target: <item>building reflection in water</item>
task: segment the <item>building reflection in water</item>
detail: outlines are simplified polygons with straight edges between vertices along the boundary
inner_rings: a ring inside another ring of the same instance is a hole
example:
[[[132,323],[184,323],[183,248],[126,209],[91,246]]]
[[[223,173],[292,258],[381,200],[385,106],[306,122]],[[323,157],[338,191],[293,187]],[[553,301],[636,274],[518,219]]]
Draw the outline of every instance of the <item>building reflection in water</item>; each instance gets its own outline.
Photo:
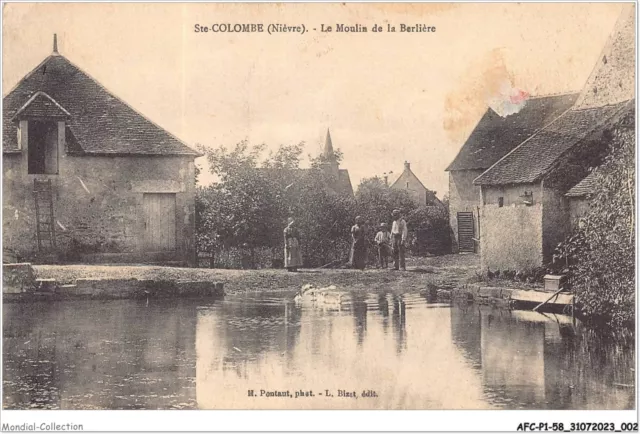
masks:
[[[624,344],[596,336],[562,316],[545,316],[532,312],[495,310],[488,307],[443,305],[426,302],[420,294],[355,294],[353,303],[341,309],[296,307],[291,301],[291,294],[246,294],[215,302],[187,301],[143,302],[131,301],[4,304],[3,309],[3,391],[5,408],[120,409],[157,408],[249,409],[253,408],[418,409],[547,408],[586,409],[622,409],[634,407],[634,343]],[[313,392],[316,397],[260,398],[260,389],[267,391]],[[339,390],[356,393],[358,398],[338,397]],[[378,398],[363,398],[362,391],[375,390]],[[259,396],[248,396],[251,389]],[[328,389],[333,397],[323,395]]]
[[[383,297],[378,294],[355,295],[354,301],[347,309],[337,310],[317,308],[301,309],[286,303],[267,303],[263,300],[256,300],[255,307],[242,307],[234,303],[224,303],[198,312],[196,347],[197,356],[196,391],[199,408],[231,409],[236,408],[372,408],[490,408],[482,398],[480,381],[452,343],[450,333],[441,330],[450,320],[450,308],[424,309],[417,305],[408,308],[415,300],[400,299],[389,294]],[[313,391],[315,398],[266,398],[259,395],[261,391]],[[230,356],[237,365],[243,367],[241,376],[221,363]],[[362,392],[370,389],[376,391],[378,398],[363,398]],[[339,397],[339,390],[356,393],[359,398]],[[299,317],[293,322],[284,320],[295,311]],[[262,317],[256,320],[253,308],[262,310]],[[259,341],[248,340],[247,335],[259,335]],[[282,342],[283,326],[288,337]],[[327,389],[333,397],[324,396]]]
[[[575,328],[570,317],[562,315],[542,314],[531,311],[511,311],[469,305],[453,308],[451,325],[453,340],[474,367],[480,372],[485,393],[488,400],[504,408],[594,409],[622,409],[633,408],[634,384],[634,363],[633,349],[623,349],[619,343],[604,340],[585,330],[579,324]]]
[[[148,306],[143,302],[128,301],[47,303],[29,304],[4,304],[3,309],[4,342],[3,387],[5,408],[114,409],[147,408],[195,408],[195,386],[193,381],[195,374],[195,306],[187,303],[166,303]]]

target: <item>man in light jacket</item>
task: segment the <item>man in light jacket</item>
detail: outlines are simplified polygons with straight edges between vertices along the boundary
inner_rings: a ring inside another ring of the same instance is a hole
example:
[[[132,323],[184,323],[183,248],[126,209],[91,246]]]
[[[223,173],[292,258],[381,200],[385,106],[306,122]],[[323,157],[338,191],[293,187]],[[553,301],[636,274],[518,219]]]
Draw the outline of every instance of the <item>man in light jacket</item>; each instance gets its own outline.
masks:
[[[391,233],[392,239],[392,247],[394,262],[394,269],[397,270],[401,269],[406,271],[405,258],[405,249],[407,241],[408,231],[406,222],[402,217],[400,210],[396,209],[392,213],[393,221]]]

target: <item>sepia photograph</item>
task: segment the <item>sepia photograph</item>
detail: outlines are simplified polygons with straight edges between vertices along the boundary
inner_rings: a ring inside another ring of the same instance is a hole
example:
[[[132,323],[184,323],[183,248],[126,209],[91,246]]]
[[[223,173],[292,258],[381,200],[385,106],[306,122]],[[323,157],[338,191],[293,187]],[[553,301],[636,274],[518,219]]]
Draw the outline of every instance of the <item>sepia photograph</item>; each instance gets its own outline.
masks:
[[[636,6],[635,2],[575,3],[2,3],[2,431],[211,430],[218,410],[342,410],[422,410],[422,418],[439,417],[438,430],[581,431],[637,431],[636,332]],[[273,412],[261,411],[252,419],[233,412],[234,429],[249,429]],[[89,423],[90,410],[165,410],[129,412],[119,420],[102,411],[99,425]],[[325,428],[322,412],[310,412],[319,425],[296,422],[296,430]],[[261,426],[284,430],[289,420]],[[182,425],[162,425],[168,418],[182,418]],[[134,417],[148,425],[122,425]],[[437,429],[424,420],[417,430]]]

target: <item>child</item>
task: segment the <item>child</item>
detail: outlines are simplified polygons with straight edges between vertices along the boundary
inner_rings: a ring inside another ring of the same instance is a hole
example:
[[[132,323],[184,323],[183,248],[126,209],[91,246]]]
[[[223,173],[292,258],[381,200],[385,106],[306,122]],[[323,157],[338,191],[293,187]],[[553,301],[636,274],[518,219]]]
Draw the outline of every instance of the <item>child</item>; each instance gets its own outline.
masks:
[[[388,259],[389,251],[391,240],[391,236],[386,223],[382,223],[380,226],[380,230],[375,237],[375,241],[378,247],[378,254],[379,264],[380,268],[388,268]]]

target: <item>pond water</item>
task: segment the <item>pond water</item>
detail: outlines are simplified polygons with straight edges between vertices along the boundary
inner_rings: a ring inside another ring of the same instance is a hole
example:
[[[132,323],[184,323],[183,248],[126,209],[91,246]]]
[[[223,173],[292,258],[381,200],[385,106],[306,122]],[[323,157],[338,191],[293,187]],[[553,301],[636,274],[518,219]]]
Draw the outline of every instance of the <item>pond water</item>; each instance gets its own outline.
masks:
[[[330,409],[634,409],[634,347],[594,335],[566,316],[494,309],[475,305],[460,306],[431,302],[419,294],[355,293],[339,308],[295,307],[291,293],[249,293],[215,300],[88,301],[3,305],[3,391],[5,408],[100,409],[250,409],[255,408]]]

